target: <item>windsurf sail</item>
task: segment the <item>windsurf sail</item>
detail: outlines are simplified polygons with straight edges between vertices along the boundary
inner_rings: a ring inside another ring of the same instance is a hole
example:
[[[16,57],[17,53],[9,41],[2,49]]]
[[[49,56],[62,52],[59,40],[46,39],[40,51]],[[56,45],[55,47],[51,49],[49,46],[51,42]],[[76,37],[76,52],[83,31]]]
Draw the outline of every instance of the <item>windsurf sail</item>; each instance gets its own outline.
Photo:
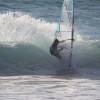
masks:
[[[56,33],[56,37],[62,40],[68,39],[69,41],[69,50],[70,48],[69,57],[69,61],[67,62],[69,62],[68,66],[71,67],[72,67],[72,56],[73,48],[74,34],[74,4],[73,0],[64,0],[62,8],[61,17],[60,16],[59,20]]]

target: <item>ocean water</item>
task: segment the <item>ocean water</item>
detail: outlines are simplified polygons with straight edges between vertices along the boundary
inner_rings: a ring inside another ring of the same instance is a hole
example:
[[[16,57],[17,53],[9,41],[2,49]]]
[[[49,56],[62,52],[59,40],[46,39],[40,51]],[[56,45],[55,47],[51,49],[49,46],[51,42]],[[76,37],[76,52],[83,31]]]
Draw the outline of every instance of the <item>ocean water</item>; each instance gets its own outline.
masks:
[[[32,48],[31,46],[35,46],[42,50],[46,53],[48,59],[51,60],[52,58],[49,53],[49,48],[54,38],[54,34],[57,26],[58,18],[60,17],[62,8],[63,0],[0,0],[0,45],[1,43],[0,50],[0,64],[3,65],[1,64],[13,65],[13,64],[17,65],[18,63],[22,63],[23,66],[26,63],[30,65],[31,65],[30,62],[32,62],[34,58],[34,55],[33,57],[29,57],[28,53],[29,51],[24,52],[25,44],[26,46],[26,50],[28,45],[31,45],[30,48],[33,56],[35,51],[32,52]],[[81,0],[74,0],[75,18],[75,38],[73,56],[73,61],[79,65],[76,66],[81,66],[85,67],[90,66],[99,66],[99,61],[100,57],[99,48],[100,47],[99,40],[100,36],[99,31],[100,21],[99,23],[100,17],[100,5],[99,7],[100,2],[99,0],[93,1],[95,0],[89,0],[85,1]],[[17,43],[18,44],[23,45],[22,48],[18,47]],[[44,62],[41,66],[45,66]],[[75,62],[74,59],[78,59]],[[24,57],[26,59],[23,59],[23,55]],[[31,64],[34,65],[34,63]],[[22,55],[19,54],[21,53]],[[37,61],[39,60],[38,58]]]
[[[57,27],[58,19],[60,17],[62,8],[63,0],[0,0],[0,100],[58,100],[99,100],[100,98],[99,91],[100,93],[100,66],[99,68],[100,62],[100,36],[99,32],[100,20],[100,0],[74,0],[75,18],[75,41],[74,43],[72,65],[76,69],[71,71],[67,69],[68,59],[65,59],[66,61],[63,62],[54,57],[49,54],[49,48],[53,41],[55,37],[55,31]],[[69,55],[67,51],[62,57],[65,58]]]

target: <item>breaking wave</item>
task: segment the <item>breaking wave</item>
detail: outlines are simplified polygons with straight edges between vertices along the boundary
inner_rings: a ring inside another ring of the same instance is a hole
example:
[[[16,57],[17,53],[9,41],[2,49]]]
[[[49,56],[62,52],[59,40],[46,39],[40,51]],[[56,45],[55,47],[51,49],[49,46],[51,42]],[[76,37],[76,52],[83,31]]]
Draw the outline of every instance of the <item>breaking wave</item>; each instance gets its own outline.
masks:
[[[38,39],[35,39],[41,37],[41,40],[43,40],[47,39],[49,41],[53,40],[55,31],[57,26],[57,23],[53,22],[48,22],[44,20],[38,19],[35,18],[28,14],[27,14],[20,12],[7,12],[5,13],[0,13],[0,43],[9,43],[13,42],[20,43],[24,42],[25,43],[33,43],[33,44],[37,42],[37,44],[39,40],[37,41],[36,40]],[[82,41],[82,42],[84,41],[81,35],[80,34],[76,34],[75,37],[77,41]],[[91,42],[95,41],[99,41],[97,40],[94,40]],[[78,33],[77,31],[76,33]]]
[[[0,63],[2,62],[7,63],[5,62],[11,63],[10,65],[16,62],[17,65],[17,63],[21,63],[23,62],[23,64],[28,65],[26,64],[27,62],[30,66],[30,62],[32,62],[34,58],[35,59],[33,54],[36,53],[38,58],[36,63],[37,65],[38,61],[42,59],[42,55],[40,58],[39,52],[43,52],[44,52],[46,56],[45,58],[48,57],[48,61],[49,59],[52,64],[55,61],[51,60],[50,55],[48,55],[49,48],[53,40],[55,35],[54,35],[57,25],[57,23],[55,22],[48,22],[44,20],[38,19],[35,18],[28,14],[20,12],[7,12],[5,13],[0,13],[0,47],[3,46],[7,47],[7,46],[20,48],[18,49],[14,49],[14,51],[12,52],[13,49],[6,48],[2,48],[1,52],[0,50],[0,55],[2,55],[0,59]],[[99,50],[97,46],[98,45],[96,45],[99,40],[84,40],[77,30],[76,32],[75,30],[75,41],[74,46],[73,59],[74,59],[78,60],[76,62],[81,65],[84,66],[96,64],[98,65],[99,63],[100,62],[96,59],[99,59]],[[16,45],[21,43],[28,43],[34,45],[33,47],[29,46],[24,46]],[[97,48],[96,51],[96,55],[95,53],[93,54],[92,53],[94,50],[94,48]],[[44,67],[44,65],[46,66],[50,64],[51,63],[43,64]],[[34,46],[35,47],[39,49],[37,50],[34,50]],[[92,59],[90,55],[94,55],[94,57]],[[22,51],[25,49],[25,47],[27,51],[25,52]],[[44,62],[48,62],[46,58]],[[31,53],[28,52],[32,49]],[[33,55],[31,58],[29,57],[32,55]],[[25,59],[23,59],[23,55],[24,57]],[[38,50],[39,50],[41,51],[38,52]],[[33,61],[32,66],[34,63]],[[29,55],[26,54],[30,53],[29,54]],[[19,55],[19,56],[17,55],[18,53]],[[93,63],[91,63],[92,60]],[[10,62],[9,60],[10,57]],[[9,54],[8,52],[9,50]],[[14,55],[14,59],[13,57]],[[24,62],[22,61],[24,60]],[[20,59],[22,60],[19,60]]]

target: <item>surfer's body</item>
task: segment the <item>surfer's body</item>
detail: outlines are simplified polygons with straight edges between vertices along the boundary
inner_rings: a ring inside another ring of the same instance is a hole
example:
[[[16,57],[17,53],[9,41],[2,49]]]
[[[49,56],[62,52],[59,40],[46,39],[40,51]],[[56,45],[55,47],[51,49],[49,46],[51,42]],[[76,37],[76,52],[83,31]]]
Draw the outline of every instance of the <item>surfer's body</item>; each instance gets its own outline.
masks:
[[[61,59],[60,51],[64,50],[63,49],[63,47],[58,47],[59,43],[61,43],[65,41],[60,41],[57,39],[56,38],[50,48],[50,52],[52,56],[53,55],[59,59]]]

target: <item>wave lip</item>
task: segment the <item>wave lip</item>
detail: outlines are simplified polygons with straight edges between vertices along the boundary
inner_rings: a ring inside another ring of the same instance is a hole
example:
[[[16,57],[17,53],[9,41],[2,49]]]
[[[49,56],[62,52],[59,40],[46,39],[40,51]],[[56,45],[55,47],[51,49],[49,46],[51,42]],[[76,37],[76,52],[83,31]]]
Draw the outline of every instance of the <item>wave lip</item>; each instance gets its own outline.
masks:
[[[52,32],[53,34],[56,27],[56,23],[49,23],[45,21],[41,21],[41,19],[36,19],[31,16],[30,15],[19,12],[8,12],[6,13],[1,13],[0,16],[0,31],[1,29],[0,36],[0,43],[3,42],[1,43],[6,42],[31,42],[29,43],[33,42],[35,36],[41,34],[43,34],[41,35],[48,38],[52,37],[48,35],[52,35]]]
[[[36,44],[40,41],[50,41],[48,42],[53,41],[55,35],[55,31],[57,27],[57,23],[53,22],[51,22],[51,23],[44,20],[38,19],[37,19],[33,17],[28,14],[21,12],[17,12],[17,11],[15,12],[10,12],[0,13],[0,44],[8,42],[6,43],[13,43],[11,42],[18,43],[31,43]],[[83,42],[85,42],[84,37],[83,39],[82,35],[76,33],[80,33],[78,31],[76,32],[75,30],[75,37],[76,41]],[[62,25],[62,28],[65,29],[65,26]],[[92,42],[95,41],[93,42],[97,41],[96,42],[99,40],[92,40]],[[71,34],[66,34],[69,35],[68,37],[70,37],[70,35]],[[88,42],[90,40],[89,38]]]

